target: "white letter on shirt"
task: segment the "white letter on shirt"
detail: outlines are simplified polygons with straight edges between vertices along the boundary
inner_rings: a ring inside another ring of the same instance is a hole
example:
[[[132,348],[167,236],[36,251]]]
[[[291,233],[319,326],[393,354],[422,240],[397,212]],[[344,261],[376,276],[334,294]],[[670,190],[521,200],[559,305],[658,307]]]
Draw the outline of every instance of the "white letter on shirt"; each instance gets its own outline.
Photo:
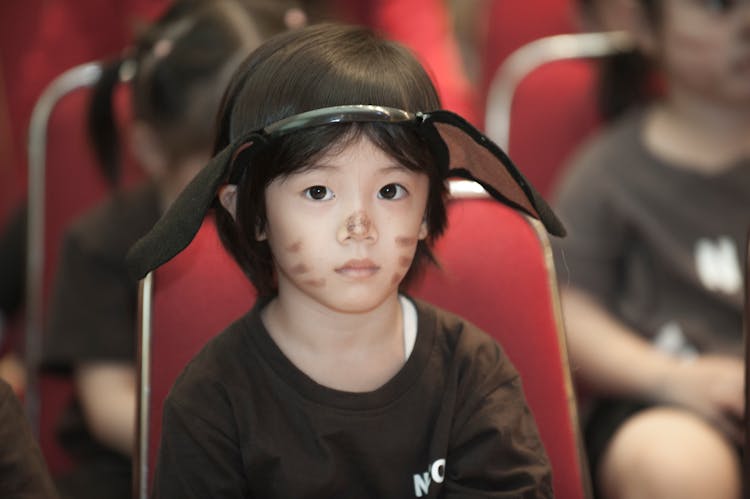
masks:
[[[437,483],[442,483],[444,479],[445,467],[445,459],[437,459],[432,465],[430,470],[431,474],[432,480]]]
[[[697,273],[704,286],[711,291],[717,291],[729,294],[734,294],[740,290],[742,283],[742,277],[736,248],[731,238],[724,236],[714,241],[705,238],[697,240],[694,252]]]
[[[429,488],[430,483],[430,479],[429,472],[426,472],[421,475],[419,474],[413,474],[414,479],[414,483],[415,493],[416,497],[422,497],[422,495],[427,493]]]

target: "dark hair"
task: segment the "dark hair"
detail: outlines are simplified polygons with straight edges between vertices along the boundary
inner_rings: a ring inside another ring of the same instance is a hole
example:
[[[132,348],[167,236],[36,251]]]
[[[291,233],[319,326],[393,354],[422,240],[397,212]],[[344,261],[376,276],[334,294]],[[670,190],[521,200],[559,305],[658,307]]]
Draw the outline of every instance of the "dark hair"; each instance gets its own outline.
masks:
[[[236,73],[226,93],[218,119],[219,127],[215,148],[216,153],[245,133],[259,129],[280,119],[309,110],[336,105],[364,104],[388,106],[414,112],[439,109],[440,102],[430,78],[411,53],[397,43],[384,40],[365,28],[332,24],[321,24],[277,36],[258,48]],[[255,235],[266,224],[265,189],[275,178],[293,173],[311,164],[316,158],[344,147],[363,135],[406,168],[427,173],[430,185],[426,215],[429,237],[418,244],[415,260],[403,283],[412,278],[425,259],[434,261],[428,245],[443,232],[446,222],[444,199],[446,187],[431,151],[415,130],[405,126],[369,123],[328,125],[296,132],[275,140],[252,157],[249,165],[233,165],[246,168],[238,184],[236,223],[219,204],[217,208],[217,223],[222,242],[254,284],[260,295],[270,296],[276,290],[270,249],[266,241],[257,241]]]
[[[113,186],[118,185],[121,156],[121,150],[113,106],[113,92],[120,79],[121,72],[127,68],[134,69],[130,82],[133,116],[152,126],[170,159],[176,160],[199,151],[210,151],[213,138],[213,122],[206,117],[214,115],[231,72],[253,45],[260,44],[260,38],[253,22],[241,5],[233,0],[181,0],[174,3],[159,20],[140,34],[128,55],[109,64],[104,70],[94,90],[89,108],[89,135],[103,172]]]
[[[652,60],[637,50],[610,55],[600,61],[598,101],[601,115],[607,122],[615,119],[632,109],[644,106],[658,93],[655,88],[655,68]],[[661,0],[638,0],[642,15],[649,28],[655,30],[661,26],[662,19]],[[593,9],[593,3],[597,0],[581,0],[584,9]]]

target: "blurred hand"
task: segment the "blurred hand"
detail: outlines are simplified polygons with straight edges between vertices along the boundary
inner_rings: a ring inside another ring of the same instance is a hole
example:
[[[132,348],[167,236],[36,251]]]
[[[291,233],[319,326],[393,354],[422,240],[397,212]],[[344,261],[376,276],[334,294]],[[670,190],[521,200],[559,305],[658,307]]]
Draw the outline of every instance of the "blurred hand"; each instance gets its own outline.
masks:
[[[745,399],[744,365],[741,359],[725,356],[707,355],[675,364],[667,373],[657,390],[656,397],[663,402],[684,407],[700,415],[735,442],[741,444],[744,437],[744,427],[743,422]]]
[[[20,396],[24,393],[26,385],[26,376],[25,367],[19,356],[15,352],[10,352],[0,358],[0,378],[4,379],[12,388],[15,394]]]

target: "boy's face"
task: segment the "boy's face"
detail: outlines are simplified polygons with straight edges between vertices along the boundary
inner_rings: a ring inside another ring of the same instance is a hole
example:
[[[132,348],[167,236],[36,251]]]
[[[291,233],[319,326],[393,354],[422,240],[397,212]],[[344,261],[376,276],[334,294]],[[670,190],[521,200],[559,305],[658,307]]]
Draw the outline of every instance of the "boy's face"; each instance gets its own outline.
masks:
[[[743,0],[732,2],[724,2],[717,0],[663,0],[663,25],[657,43],[661,45],[660,54],[667,74],[673,87],[687,93],[731,104],[750,103],[750,2]]]
[[[418,242],[429,234],[424,217],[430,183],[426,174],[408,170],[377,148],[366,136],[355,140],[337,154],[325,155],[314,163],[313,168],[274,180],[266,189],[267,224],[259,239],[267,239],[274,257],[280,297],[314,301],[334,311],[352,313],[370,311],[397,293],[399,284],[410,268]]]

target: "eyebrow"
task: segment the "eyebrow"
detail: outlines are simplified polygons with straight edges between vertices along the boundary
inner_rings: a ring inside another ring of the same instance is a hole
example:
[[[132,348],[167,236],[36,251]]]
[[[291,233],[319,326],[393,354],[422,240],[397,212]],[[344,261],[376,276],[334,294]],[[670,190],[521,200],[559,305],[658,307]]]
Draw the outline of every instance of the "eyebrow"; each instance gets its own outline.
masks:
[[[337,165],[326,163],[314,163],[305,166],[293,173],[302,174],[315,171],[339,171],[345,168]],[[378,173],[401,172],[408,172],[406,173],[414,172],[414,170],[407,167],[394,160],[392,163],[388,163],[384,166],[377,168]]]
[[[402,164],[394,161],[391,165],[382,167],[377,171],[384,172],[397,171],[410,172],[414,172],[414,170],[409,168]]]

